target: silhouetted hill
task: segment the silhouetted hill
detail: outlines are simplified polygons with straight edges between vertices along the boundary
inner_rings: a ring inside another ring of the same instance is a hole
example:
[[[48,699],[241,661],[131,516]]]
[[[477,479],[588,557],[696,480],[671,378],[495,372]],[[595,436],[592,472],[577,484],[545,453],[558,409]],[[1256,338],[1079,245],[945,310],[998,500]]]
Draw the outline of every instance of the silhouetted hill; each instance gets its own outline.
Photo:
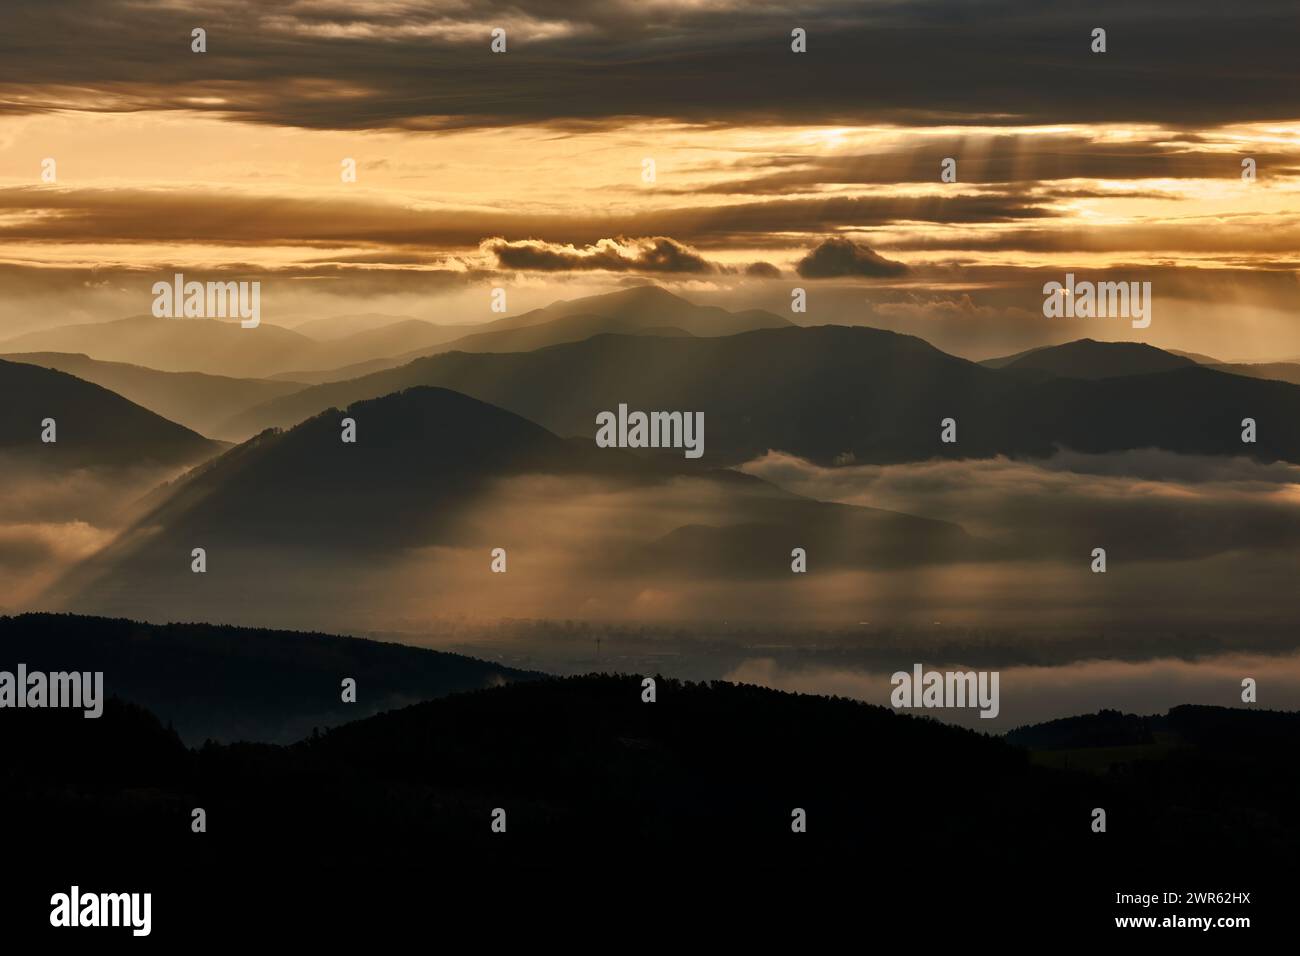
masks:
[[[62,326],[31,332],[0,343],[0,350],[9,353],[82,353],[100,361],[127,363],[169,372],[194,372],[241,378],[277,378],[290,381],[294,370],[321,370],[418,351],[464,335],[467,329],[407,319],[321,341],[264,320],[256,328],[244,329],[234,320],[156,318],[147,314],[110,322]]]
[[[146,708],[168,723],[191,746],[206,740],[291,742],[330,726],[422,700],[540,676],[459,655],[403,645],[332,635],[197,624],[156,624],[68,614],[25,614],[0,618],[0,669],[12,672],[20,661],[31,671],[103,671],[105,692]],[[357,702],[345,704],[340,697],[343,678],[356,680]]]
[[[284,323],[294,331],[319,341],[340,340],[359,333],[374,332],[385,329],[391,330],[408,323],[417,323],[432,329],[444,329],[448,337],[455,337],[475,330],[472,325],[444,325],[404,315],[377,313],[359,313],[328,316],[295,323]]]
[[[791,327],[790,321],[764,310],[728,311],[718,307],[699,306],[656,286],[642,286],[617,292],[563,301],[516,316],[509,316],[489,322],[457,337],[449,336],[434,347],[414,348],[388,358],[358,362],[325,372],[298,376],[305,382],[339,382],[401,365],[422,357],[454,351],[483,352],[517,352],[586,339],[597,334],[724,336],[757,329]]]
[[[1091,379],[1153,373],[1198,365],[1218,371],[1258,379],[1280,381],[1300,386],[1300,364],[1285,362],[1261,363],[1225,363],[1208,356],[1176,350],[1161,350],[1143,343],[1127,342],[1098,342],[1088,338],[1056,346],[1042,347],[1008,356],[980,361],[981,366],[1024,375],[1027,381],[1042,381],[1050,377],[1069,377]]]
[[[264,321],[257,328],[243,329],[238,321],[207,319],[170,319],[144,315],[103,323],[72,325],[32,332],[0,343],[0,352],[42,352],[83,353],[97,360],[143,365],[157,370],[179,372],[188,371],[239,377],[264,377],[279,370],[306,365],[301,359],[318,344],[307,337]]]
[[[1103,710],[1095,714],[1074,716],[1013,729],[1006,734],[1006,739],[1013,744],[1034,750],[1145,745],[1155,743],[1152,732],[1154,719],[1123,714],[1113,710]]]
[[[130,816],[146,821],[158,796],[188,775],[192,759],[178,735],[146,707],[111,695],[106,687],[103,712],[99,718],[85,719],[80,709],[45,710],[5,708],[0,726],[0,743],[9,759],[0,771],[0,786],[10,797],[33,785],[49,787],[48,797],[75,805],[90,798],[114,796],[95,809],[108,815],[127,810]],[[14,664],[4,647],[0,653],[5,655],[0,668],[12,673]],[[147,789],[160,792],[152,799],[144,793]],[[10,619],[0,618],[1,627]]]
[[[578,316],[605,317],[618,324],[602,330],[609,332],[628,332],[639,329],[669,326],[680,329],[691,335],[705,337],[727,336],[762,328],[792,327],[790,320],[763,310],[729,311],[720,307],[697,305],[658,286],[644,285],[615,292],[556,302],[549,306],[497,320],[485,327],[484,331],[499,331],[541,325],[559,319]]]
[[[360,329],[342,336],[324,340],[338,344],[336,349],[321,349],[321,356],[328,355],[332,358],[341,358],[347,354],[358,355],[370,354],[384,356],[430,346],[464,335],[468,330],[462,326],[445,326],[417,319],[402,319],[374,328]],[[306,326],[299,326],[294,330],[304,334],[310,334],[311,323]],[[313,359],[317,362],[331,360],[321,357]]]
[[[593,436],[596,413],[627,403],[631,409],[704,411],[708,460],[730,463],[775,448],[823,458],[867,444],[913,449],[902,457],[936,454],[940,418],[957,412],[957,394],[978,395],[977,401],[1015,387],[992,372],[935,350],[919,339],[871,329],[789,327],[718,338],[653,338],[607,335],[527,353],[496,355],[449,353],[351,381],[319,386],[250,411],[228,426],[237,431],[295,422],[326,407],[418,384],[441,384],[529,417],[557,433]],[[923,433],[908,432],[911,417],[927,419]]]
[[[1300,363],[1277,362],[1275,363],[1214,363],[1207,366],[1216,370],[1238,375],[1255,378],[1285,382],[1295,385],[1300,385]]]
[[[467,335],[448,343],[446,351],[497,352],[522,352],[565,342],[578,341],[599,334],[615,331],[612,326],[618,325],[620,334],[686,336],[693,334],[680,327],[671,325],[671,320],[655,325],[638,325],[618,322],[605,315],[577,314],[564,316],[544,323]]]
[[[337,380],[338,376],[334,370],[341,366],[364,367],[367,371],[399,364],[407,360],[393,357],[426,354],[431,350],[441,351],[442,344],[458,340],[480,328],[473,325],[442,325],[415,319],[404,319],[375,328],[360,329],[345,335],[318,342],[301,356],[302,369],[291,369],[276,374],[274,378],[314,383]],[[306,333],[312,323],[294,330]]]
[[[1188,359],[1198,364],[1207,365],[1217,365],[1224,364],[1222,360],[1204,354],[1177,349],[1165,349],[1171,354]]]
[[[0,450],[26,462],[57,467],[164,465],[180,465],[196,462],[219,452],[224,446],[159,416],[106,389],[63,372],[23,363],[0,360],[0,392],[6,397],[0,405]],[[56,442],[42,442],[43,419],[54,419]]]
[[[553,535],[572,535],[574,524],[594,517],[572,507],[567,487],[581,488],[588,501],[622,493],[627,507],[666,514],[663,530],[570,549],[566,579],[551,579],[545,566],[497,580],[598,594],[610,577],[682,576],[722,560],[713,572],[734,577],[789,577],[792,547],[816,548],[817,567],[893,567],[994,557],[995,550],[952,524],[883,510],[810,501],[748,475],[703,468],[677,454],[650,459],[583,439],[562,439],[514,414],[448,390],[421,386],[323,413],[285,432],[267,431],[153,494],[149,510],[115,541],[73,569],[46,593],[41,607],[124,616],[186,615],[197,620],[224,620],[320,627],[346,613],[353,627],[374,626],[392,604],[450,596],[442,574],[412,574],[411,564],[445,555],[482,587],[493,548],[508,545],[517,554],[542,553]],[[707,514],[709,525],[655,539],[689,522],[676,514]],[[206,573],[193,573],[190,558],[193,548],[205,549]],[[355,421],[356,443],[341,442],[343,418]],[[554,489],[548,496],[535,491],[541,478]],[[514,507],[523,518],[501,517]]]
[[[1254,890],[1256,908],[1272,869],[1292,865],[1300,840],[1294,809],[1300,771],[1288,756],[1300,742],[1300,717],[1197,708],[1195,718],[1239,739],[1275,722],[1271,752],[1188,746],[1159,759],[1138,758],[1102,775],[1044,768],[1006,741],[862,703],[730,684],[687,684],[659,677],[655,703],[643,703],[640,677],[594,676],[522,682],[433,700],[350,723],[287,747],[237,744],[187,751],[147,714],[114,701],[94,723],[64,711],[9,711],[1,723],[0,811],[11,824],[7,847],[57,864],[58,879],[156,878],[177,866],[218,886],[236,874],[249,887],[263,875],[291,883],[320,871],[349,886],[420,871],[505,873],[517,867],[547,867],[576,875],[654,872],[659,879],[705,866],[720,879],[757,869],[774,876],[888,872],[889,879],[995,888],[998,900],[1013,891],[1051,902],[1054,913],[1112,898],[1117,886],[1175,879],[1192,888],[1205,879],[1232,880],[1209,889]],[[206,811],[207,834],[191,833],[193,807]],[[1096,807],[1107,810],[1106,833],[1090,829]],[[806,813],[806,833],[791,832],[795,808]],[[506,832],[492,833],[493,812],[505,811]],[[266,860],[269,872],[249,872],[249,859]]]
[[[1059,445],[1098,452],[1144,448],[1300,461],[1300,388],[1282,383],[1258,381],[1195,366],[1095,380],[1031,377],[989,369],[939,351],[917,338],[873,329],[824,326],[763,330],[719,338],[673,338],[606,335],[520,354],[448,353],[350,381],[314,387],[254,409],[227,425],[228,432],[245,432],[302,421],[321,410],[419,384],[451,388],[522,415],[561,435],[594,436],[596,415],[626,402],[630,409],[703,411],[706,423],[706,463],[729,465],[778,449],[821,463],[888,463],[942,457],[1045,456]],[[1258,444],[1245,445],[1239,440],[1243,416],[1260,422]],[[941,443],[941,420],[950,416],[958,421],[958,442]]]
[[[1011,730],[1005,736],[1010,743],[1033,750],[1058,750],[1160,744],[1171,747],[1197,748],[1226,755],[1248,753],[1268,754],[1293,742],[1300,731],[1300,714],[1293,712],[1198,705],[1182,705],[1170,709],[1167,714],[1140,716],[1107,709],[1094,714],[1069,717]]]
[[[148,521],[170,527],[183,522],[186,533],[206,541],[279,542],[290,540],[303,547],[326,539],[340,547],[387,548],[432,540],[434,529],[449,526],[456,518],[454,503],[474,498],[494,479],[524,473],[638,475],[638,460],[614,449],[601,453],[592,444],[573,444],[514,414],[443,388],[414,388],[318,415],[290,430],[259,435],[188,478]],[[356,421],[357,443],[343,443],[341,421],[346,416]]]
[[[193,372],[165,372],[130,364],[98,361],[82,354],[40,352],[8,354],[0,358],[62,371],[115,392],[128,400],[209,437],[219,439],[244,438],[220,433],[219,426],[228,419],[246,409],[302,389],[305,385],[297,382],[234,378]]]
[[[1248,456],[1266,461],[1277,460],[1300,462],[1300,387],[1281,382],[1258,380],[1195,366],[1154,374],[1121,376],[1094,382],[1062,378],[1034,385],[1022,396],[1027,405],[1017,413],[1017,427],[1026,434],[1044,437],[1079,451],[1096,453],[1145,448],[1157,448],[1185,454]],[[1242,420],[1248,417],[1257,420],[1259,432],[1257,445],[1241,442]]]
[[[1040,371],[1059,376],[1089,379],[1098,379],[1118,376],[1153,373],[1194,366],[1196,362],[1142,343],[1128,342],[1100,342],[1090,339],[1082,339],[1070,343],[1036,349],[1013,356],[980,362],[986,367],[1017,371],[1026,370]]]

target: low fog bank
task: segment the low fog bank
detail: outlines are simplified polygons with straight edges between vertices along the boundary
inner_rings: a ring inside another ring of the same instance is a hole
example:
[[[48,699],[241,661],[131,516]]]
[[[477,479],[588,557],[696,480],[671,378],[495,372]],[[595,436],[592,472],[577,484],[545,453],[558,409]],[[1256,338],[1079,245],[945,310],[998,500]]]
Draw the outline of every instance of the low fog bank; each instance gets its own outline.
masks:
[[[142,525],[42,598],[36,609],[295,628],[418,631],[434,620],[458,617],[484,624],[514,618],[698,627],[730,623],[779,628],[961,628],[1043,635],[1069,629],[1101,634],[1163,635],[1172,648],[1192,633],[1239,642],[1288,630],[1300,616],[1300,489],[1278,467],[1224,462],[1217,480],[1137,482],[1101,473],[1115,462],[1095,461],[1091,473],[1003,460],[823,469],[784,456],[770,455],[747,468],[791,491],[874,508],[860,525],[754,482],[683,478],[643,483],[588,478],[531,476],[484,482],[470,502],[442,510],[431,500],[430,542],[420,547],[398,546],[367,526],[330,537],[336,522],[326,513],[307,541],[279,535],[262,540],[198,540],[193,530]],[[207,573],[190,572],[190,551],[207,546]],[[1106,573],[1093,573],[1093,548],[1106,549]],[[806,550],[806,573],[791,570],[794,548]],[[505,550],[505,572],[493,572],[495,549]],[[903,512],[953,524],[900,517]]]
[[[175,477],[184,469],[147,467],[123,468],[46,468],[33,465],[30,461],[0,453],[0,473],[4,473],[5,491],[0,497],[0,611],[31,610],[40,606],[42,592],[71,567],[88,558],[112,542],[117,534],[137,516],[142,502],[158,485]]]
[[[1300,655],[1272,656],[1233,654],[1193,661],[1165,658],[1142,662],[1089,660],[1061,667],[1011,667],[998,671],[998,716],[981,718],[978,708],[914,708],[904,711],[988,732],[1004,732],[1014,727],[1108,709],[1141,715],[1160,714],[1181,703],[1277,710],[1300,710]],[[724,679],[802,693],[844,696],[890,707],[892,670],[878,672],[831,668],[812,664],[806,667],[784,667],[770,658],[751,658],[727,673]],[[1246,677],[1256,681],[1257,701],[1251,705],[1242,702],[1242,682]],[[929,663],[921,662],[927,671],[940,669]],[[911,672],[911,664],[898,668]],[[943,670],[969,670],[955,666]]]

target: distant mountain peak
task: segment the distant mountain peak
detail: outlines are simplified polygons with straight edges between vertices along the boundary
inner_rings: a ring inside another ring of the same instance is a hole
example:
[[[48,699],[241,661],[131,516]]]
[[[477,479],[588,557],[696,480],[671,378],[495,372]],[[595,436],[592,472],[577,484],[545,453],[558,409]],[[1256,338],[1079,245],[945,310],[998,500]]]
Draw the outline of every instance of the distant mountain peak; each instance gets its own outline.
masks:
[[[670,302],[691,305],[696,304],[656,284],[645,284],[605,293],[568,300],[558,300],[547,307],[566,306],[581,302],[590,307],[600,303],[613,304],[631,302],[648,302],[653,301]]]
[[[1141,342],[1125,341],[1100,341],[1090,338],[1083,338],[1057,345],[1040,347],[1020,353],[987,360],[981,363],[985,367],[1010,371],[1042,373],[1067,378],[1096,379],[1153,373],[1189,367],[1197,364],[1192,360]]]
[[[130,465],[145,462],[176,464],[194,462],[220,451],[222,445],[154,413],[101,386],[65,372],[26,363],[0,360],[0,388],[8,398],[0,410],[0,450],[22,455],[36,461],[72,465]],[[46,445],[41,441],[42,421],[53,420],[56,440]]]

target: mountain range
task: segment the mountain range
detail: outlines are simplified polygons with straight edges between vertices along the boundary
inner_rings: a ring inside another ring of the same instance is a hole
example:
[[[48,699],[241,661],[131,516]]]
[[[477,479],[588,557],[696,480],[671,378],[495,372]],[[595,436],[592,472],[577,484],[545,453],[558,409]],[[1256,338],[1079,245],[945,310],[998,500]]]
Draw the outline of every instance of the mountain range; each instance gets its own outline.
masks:
[[[1139,374],[1151,374],[1194,366],[1198,363],[1189,358],[1173,354],[1142,343],[1124,342],[1099,342],[1089,338],[1060,345],[1034,349],[1008,356],[981,361],[984,367],[1004,370],[1041,372],[1050,377],[1097,379]]]
[[[1300,844],[1292,806],[1298,771],[1286,757],[1300,740],[1300,714],[1190,706],[1153,719],[1107,713],[1073,718],[1068,735],[1052,725],[1022,728],[1008,741],[854,701],[726,683],[688,683],[657,676],[655,701],[645,702],[642,675],[591,675],[561,679],[506,680],[496,686],[438,697],[343,724],[287,745],[228,743],[189,748],[132,694],[111,698],[97,721],[61,710],[14,710],[0,725],[0,743],[10,758],[0,770],[0,811],[16,825],[9,846],[33,861],[30,878],[66,880],[69,867],[82,885],[155,877],[188,861],[199,885],[261,887],[328,868],[333,880],[360,887],[377,872],[438,864],[488,875],[562,860],[597,870],[671,874],[707,848],[714,867],[823,874],[887,855],[892,876],[934,884],[933,862],[960,844],[979,872],[957,872],[955,881],[1022,887],[1085,901],[1100,881],[1177,875],[1191,886],[1230,871],[1249,847],[1254,877],[1290,863]],[[83,644],[134,638],[137,642],[105,680],[125,675],[137,693],[144,685],[134,675],[171,672],[178,651],[215,666],[221,680],[242,671],[259,698],[285,673],[295,691],[283,709],[310,717],[335,695],[337,675],[364,654],[397,655],[395,650],[334,648],[318,636],[149,627],[90,619],[52,619],[46,629],[76,629]],[[1176,732],[1161,749],[1115,749],[1114,726],[1146,723]],[[296,643],[304,645],[308,667],[257,669]],[[162,880],[155,905],[161,918],[183,906],[183,894]],[[1105,835],[1090,828],[1097,806],[1108,813]],[[206,835],[192,833],[193,808],[203,808]],[[269,863],[248,869],[253,855]]]
[[[1067,377],[1093,379],[1166,371],[1196,365],[1241,376],[1300,384],[1300,364],[1291,362],[1255,363],[1229,363],[1207,356],[1173,350],[1161,350],[1143,343],[1121,342],[1099,342],[1089,338],[1059,345],[1038,348],[1008,356],[984,360],[980,364],[986,367],[1033,373],[1041,373],[1042,377]]]
[[[1040,351],[997,370],[943,353],[917,338],[868,328],[823,326],[767,329],[718,338],[595,336],[582,341],[510,354],[451,352],[347,381],[316,386],[259,405],[221,426],[224,433],[238,434],[291,425],[323,410],[420,384],[449,388],[520,414],[561,435],[594,437],[598,412],[627,404],[630,408],[703,411],[708,429],[708,461],[729,466],[777,449],[820,463],[887,463],[946,458],[1047,456],[1060,446],[1094,453],[1155,447],[1181,453],[1236,455],[1300,463],[1300,389],[1287,383],[1261,380],[1213,370],[1144,346],[1084,346],[1092,355],[1086,377],[1067,377],[1054,371],[1073,362],[1070,348],[1059,361]],[[1241,420],[1249,416],[1259,423],[1257,443],[1241,443]],[[941,442],[942,420],[957,422],[957,442]]]
[[[1099,453],[1154,448],[1180,453],[1248,456],[1261,460],[1300,461],[1300,399],[1285,363],[1268,366],[1209,365],[1139,343],[1082,340],[975,364],[935,349],[920,339],[864,327],[798,327],[773,314],[700,307],[654,286],[572,300],[465,329],[408,319],[354,332],[351,323],[321,327],[339,336],[323,342],[268,325],[250,331],[219,322],[144,319],[52,330],[47,335],[58,342],[92,333],[106,351],[142,362],[158,348],[168,352],[170,364],[194,366],[183,372],[129,366],[88,349],[85,354],[21,354],[11,358],[77,373],[211,437],[241,441],[270,427],[288,428],[322,412],[416,386],[449,388],[516,413],[561,436],[593,437],[597,413],[619,407],[704,412],[710,465],[730,466],[777,449],[819,463],[892,463],[940,458],[1043,457],[1060,447]],[[416,351],[368,358],[356,364],[321,369],[361,341],[360,354],[386,353],[407,343],[412,322],[429,333]],[[256,378],[213,377],[199,366],[254,365]],[[318,367],[291,374],[283,369],[314,353]],[[1257,441],[1240,441],[1244,418],[1257,420]],[[942,421],[956,420],[956,442],[941,441]]]
[[[375,328],[362,328],[337,336],[338,326],[327,321],[303,323],[293,330],[264,321],[254,329],[242,329],[237,321],[132,317],[109,322],[52,327],[0,342],[0,354],[31,353],[79,353],[100,361],[124,363],[170,372],[195,372],[239,378],[276,378],[292,382],[331,381],[401,364],[417,356],[448,350],[509,351],[578,340],[602,332],[719,336],[754,329],[790,325],[786,319],[758,310],[735,312],[695,304],[656,287],[644,286],[557,304],[475,325],[442,325],[415,319],[398,319]],[[321,339],[304,334],[315,327]]]
[[[192,747],[207,740],[291,743],[319,730],[422,700],[542,676],[493,663],[422,648],[340,636],[197,624],[155,625],[137,621],[58,614],[24,614],[0,618],[0,669],[11,671],[21,661],[30,672],[103,671],[105,693],[144,706],[170,726]],[[343,702],[341,684],[346,677],[356,681],[356,702]]]
[[[95,466],[137,466],[143,464],[170,466],[191,464],[218,453],[225,446],[139,406],[108,389],[66,373],[29,364],[0,360],[0,390],[6,397],[0,408],[0,451],[26,463],[44,466],[50,469]],[[46,420],[53,421],[53,442],[42,441]]]
[[[159,415],[212,438],[238,440],[248,436],[223,434],[221,427],[224,422],[254,406],[305,388],[305,383],[228,377],[197,372],[168,372],[131,364],[95,360],[83,354],[41,352],[0,355],[0,359],[57,370],[103,387]]]
[[[1094,454],[1141,450],[1300,462],[1300,388],[1230,373],[1139,344],[1083,341],[978,364],[939,351],[918,338],[862,327],[788,325],[714,336],[729,322],[763,322],[764,317],[704,309],[641,288],[508,318],[487,336],[530,336],[573,328],[601,309],[646,334],[607,334],[516,352],[448,352],[346,381],[313,386],[126,367],[80,356],[47,355],[0,362],[0,379],[16,397],[0,419],[0,441],[32,461],[100,465],[159,463],[146,497],[138,484],[120,486],[133,505],[107,544],[42,585],[46,607],[122,616],[152,612],[197,620],[321,627],[337,620],[359,626],[497,604],[497,613],[532,614],[577,606],[619,615],[671,604],[669,596],[713,586],[743,604],[745,589],[794,580],[799,548],[818,572],[877,573],[966,562],[1073,561],[1099,535],[1130,560],[1200,559],[1243,546],[1286,548],[1297,530],[1292,518],[1261,502],[1229,520],[1207,500],[1180,505],[1206,517],[1179,531],[1168,507],[1143,516],[1074,499],[1053,521],[970,535],[960,513],[874,507],[871,495],[820,502],[731,469],[778,451],[824,469],[910,462],[1043,458],[1062,448]],[[593,442],[596,414],[620,407],[704,413],[704,456],[687,460],[680,450],[599,449]],[[230,449],[85,380],[28,361],[55,362],[210,423],[224,411],[268,394],[276,396],[208,428],[246,441]],[[40,422],[55,411],[60,444],[40,443]],[[509,554],[510,574],[488,572],[498,548]],[[1244,418],[1257,420],[1258,442],[1242,442]],[[956,442],[943,441],[946,419],[953,419]]]
[[[994,551],[952,524],[883,510],[811,501],[741,473],[697,468],[682,458],[645,459],[621,449],[602,449],[585,439],[562,439],[523,418],[453,391],[421,386],[320,414],[286,431],[267,431],[155,492],[146,511],[106,549],[72,570],[47,596],[48,606],[126,615],[147,607],[200,620],[231,620],[231,615],[331,613],[373,618],[384,601],[444,592],[438,576],[417,585],[403,561],[461,555],[459,572],[485,578],[492,549],[508,544],[517,568],[574,520],[564,503],[626,495],[651,514],[651,528],[635,539],[605,546],[594,532],[570,577],[596,593],[611,575],[644,580],[712,567],[737,578],[789,576],[793,548],[813,549],[821,567],[898,567],[924,561],[968,559]],[[203,575],[192,572],[190,557],[194,547],[204,548],[209,566]],[[512,506],[529,516],[526,527],[498,516]],[[355,443],[342,441],[344,418],[355,423]],[[688,520],[694,514],[708,515],[707,525]]]

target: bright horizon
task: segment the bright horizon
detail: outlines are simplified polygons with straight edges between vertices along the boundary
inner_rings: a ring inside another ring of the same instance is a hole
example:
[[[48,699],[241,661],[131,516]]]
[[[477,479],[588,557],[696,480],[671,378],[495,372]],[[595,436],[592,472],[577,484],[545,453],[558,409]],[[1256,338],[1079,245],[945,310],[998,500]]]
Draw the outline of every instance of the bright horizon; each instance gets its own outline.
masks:
[[[970,52],[929,54],[863,99],[830,90],[834,78],[878,76],[884,62],[851,71],[853,44],[903,31],[924,49],[950,40],[949,28],[926,22],[927,3],[885,7],[821,3],[796,15],[717,4],[659,2],[649,20],[628,5],[570,4],[507,20],[507,52],[491,52],[494,8],[460,5],[299,3],[279,12],[235,0],[198,9],[113,2],[63,5],[45,14],[63,55],[33,57],[21,43],[0,41],[8,68],[0,75],[0,279],[10,293],[0,308],[0,338],[51,326],[147,314],[151,283],[181,268],[196,278],[261,278],[270,325],[365,311],[471,325],[489,319],[488,290],[508,287],[511,313],[648,280],[698,301],[789,314],[790,288],[810,288],[810,310],[795,321],[875,325],[918,334],[944,349],[977,359],[1075,338],[1129,339],[1236,360],[1281,360],[1300,355],[1300,325],[1293,321],[1300,253],[1300,106],[1263,64],[1225,39],[1217,58],[1177,68],[1182,84],[1145,82],[1158,12],[1124,5],[1096,14],[1109,28],[1107,53],[1090,52],[1089,26],[1062,11],[1007,31],[993,18],[971,26],[969,45],[1002,48],[1008,63],[985,62]],[[1042,284],[1072,271],[1082,278],[1153,282],[1156,319],[1141,335],[1100,322],[1052,327],[1040,314]],[[724,78],[737,62],[761,65],[776,77],[765,101]],[[1176,26],[1185,43],[1221,48],[1192,15]],[[828,240],[849,240],[859,254],[804,261]],[[600,63],[627,101],[588,86]],[[14,9],[0,13],[5,37],[23,35]],[[1256,44],[1272,9],[1265,5],[1247,25]],[[191,52],[191,28],[207,29],[207,53]],[[807,54],[791,52],[791,28],[807,30]],[[1033,80],[1008,89],[1009,63]],[[954,158],[956,182],[941,182],[941,162]],[[343,161],[355,160],[356,182],[341,181]],[[1282,20],[1268,37],[1280,47],[1288,31]],[[54,159],[54,182],[42,182],[44,160]],[[1243,181],[1243,159],[1255,162],[1255,180]],[[798,97],[780,84],[808,84]]]

